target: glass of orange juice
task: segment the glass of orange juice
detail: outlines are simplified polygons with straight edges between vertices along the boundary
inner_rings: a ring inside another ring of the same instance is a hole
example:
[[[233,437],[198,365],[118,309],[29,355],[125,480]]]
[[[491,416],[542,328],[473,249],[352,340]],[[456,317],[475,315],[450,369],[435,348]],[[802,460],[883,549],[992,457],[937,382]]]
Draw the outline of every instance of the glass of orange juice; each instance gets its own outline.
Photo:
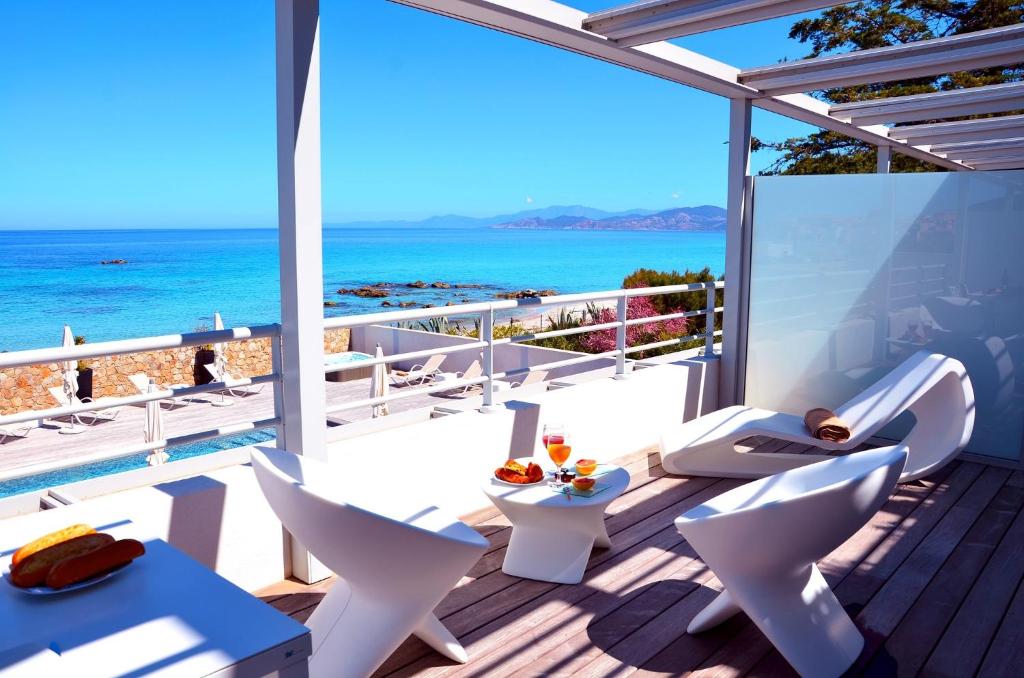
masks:
[[[543,435],[543,441],[547,449],[550,458],[556,467],[554,485],[562,485],[561,478],[562,474],[566,472],[565,465],[571,454],[572,448],[568,441],[568,437],[563,427],[559,425],[545,425]]]

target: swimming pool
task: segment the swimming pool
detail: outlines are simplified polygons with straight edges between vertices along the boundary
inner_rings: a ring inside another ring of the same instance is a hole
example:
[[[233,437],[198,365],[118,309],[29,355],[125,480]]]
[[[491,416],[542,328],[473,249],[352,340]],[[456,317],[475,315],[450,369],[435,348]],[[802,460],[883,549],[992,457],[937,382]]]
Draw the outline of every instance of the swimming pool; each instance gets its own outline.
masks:
[[[146,457],[148,453],[141,453],[136,455],[86,464],[0,482],[0,498],[42,490],[61,485],[147,467]],[[170,456],[169,463],[234,448],[266,442],[274,438],[275,434],[273,429],[259,429],[247,433],[173,447],[166,450]]]

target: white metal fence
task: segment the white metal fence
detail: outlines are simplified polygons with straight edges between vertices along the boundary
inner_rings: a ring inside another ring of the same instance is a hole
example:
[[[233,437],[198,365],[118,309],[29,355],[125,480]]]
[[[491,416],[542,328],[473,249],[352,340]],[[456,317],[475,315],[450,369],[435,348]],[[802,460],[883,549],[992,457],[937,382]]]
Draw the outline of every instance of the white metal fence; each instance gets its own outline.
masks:
[[[492,407],[495,380],[601,360],[615,358],[615,375],[625,375],[627,355],[702,339],[709,355],[719,331],[714,330],[716,315],[724,310],[716,305],[716,291],[724,288],[724,282],[715,282],[521,299],[357,315],[325,319],[325,329],[351,328],[440,318],[473,318],[479,322],[479,339],[455,345],[419,350],[324,367],[325,374],[413,360],[422,361],[433,355],[476,350],[482,353],[483,376],[396,390],[383,397],[350,401],[327,408],[329,412],[372,406],[417,395],[483,385],[483,407]],[[54,363],[261,338],[270,338],[272,371],[264,375],[187,387],[166,388],[150,393],[119,397],[111,397],[41,410],[30,410],[0,417],[0,428],[33,421],[75,415],[96,410],[185,397],[266,383],[279,390],[281,376],[281,325],[268,325],[114,341],[91,344],[0,353],[0,369]],[[523,368],[500,371],[494,370],[494,350],[498,346],[613,329],[616,334],[615,349],[597,354],[587,354]],[[568,305],[615,301],[615,320],[559,330],[539,331],[511,337],[494,338],[495,313],[528,309],[549,309]],[[274,417],[237,423],[160,440],[68,459],[68,466],[125,456],[267,428],[283,426],[276,395]],[[629,298],[682,293],[705,293],[705,308],[640,318],[627,318]],[[701,316],[705,318],[705,332],[634,346],[627,345],[627,329],[632,326]]]
[[[325,374],[413,360],[420,361],[436,355],[465,351],[481,351],[483,375],[475,378],[454,380],[391,392],[384,396],[351,401],[327,408],[329,413],[362,407],[369,407],[412,396],[452,390],[477,385],[483,385],[483,404],[485,408],[493,406],[494,380],[524,375],[530,372],[560,368],[598,360],[615,358],[615,375],[625,375],[627,355],[648,350],[680,345],[699,339],[705,340],[705,353],[712,353],[715,338],[722,333],[714,329],[716,315],[724,309],[716,305],[716,291],[724,288],[724,281],[596,292],[456,305],[450,307],[402,310],[325,319],[325,329],[354,328],[440,318],[471,318],[480,325],[479,340],[453,346],[445,346],[389,355],[383,357],[325,366]],[[507,371],[494,371],[494,350],[496,346],[522,343],[543,339],[610,330],[616,331],[616,348],[610,351],[584,355]],[[511,337],[494,338],[495,313],[528,309],[540,309],[615,300],[615,319],[608,322],[556,330],[534,332]],[[656,296],[681,293],[702,293],[706,295],[704,308],[646,317],[627,318],[629,298]],[[629,327],[698,316],[705,317],[705,332],[634,346],[627,346],[627,331]]]

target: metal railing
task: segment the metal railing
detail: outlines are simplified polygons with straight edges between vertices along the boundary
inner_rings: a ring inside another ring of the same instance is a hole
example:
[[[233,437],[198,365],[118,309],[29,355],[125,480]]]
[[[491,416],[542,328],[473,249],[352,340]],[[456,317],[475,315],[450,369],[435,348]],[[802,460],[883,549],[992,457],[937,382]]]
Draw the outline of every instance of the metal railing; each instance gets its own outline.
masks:
[[[263,338],[271,338],[272,365],[280,365],[280,325],[268,325],[104,342],[98,343],[0,353],[0,369],[66,362],[179,348]],[[252,377],[216,381],[201,385],[162,389],[148,393],[119,397],[106,397],[40,410],[28,410],[0,417],[0,428],[11,425],[78,414],[176,398],[181,398],[268,383],[275,389],[279,388],[280,372],[276,369],[270,373]],[[275,411],[273,418],[241,422],[137,445],[105,450],[91,455],[77,456],[54,468],[123,457],[154,450],[224,437],[258,429],[281,426],[280,413]]]
[[[436,355],[478,350],[482,353],[483,376],[469,379],[446,380],[442,383],[395,391],[384,396],[367,398],[328,407],[327,413],[378,405],[407,397],[482,385],[483,408],[492,408],[495,380],[524,375],[530,372],[551,370],[604,359],[615,359],[615,375],[622,378],[627,372],[627,356],[634,353],[683,344],[703,338],[705,354],[712,354],[715,339],[722,332],[714,329],[716,316],[724,310],[716,304],[716,291],[724,289],[724,281],[607,291],[456,305],[436,308],[412,309],[325,319],[325,329],[355,328],[442,318],[472,318],[479,326],[479,340],[450,346],[442,346],[325,366],[325,374],[423,359]],[[494,370],[494,348],[499,346],[601,331],[615,329],[615,349],[504,371]],[[500,312],[615,301],[615,317],[612,321],[570,328],[528,333],[511,337],[494,338],[495,313]],[[681,293],[706,293],[705,307],[701,309],[639,318],[627,318],[629,298],[656,296]],[[700,316],[705,318],[705,332],[634,346],[627,345],[628,327]]]

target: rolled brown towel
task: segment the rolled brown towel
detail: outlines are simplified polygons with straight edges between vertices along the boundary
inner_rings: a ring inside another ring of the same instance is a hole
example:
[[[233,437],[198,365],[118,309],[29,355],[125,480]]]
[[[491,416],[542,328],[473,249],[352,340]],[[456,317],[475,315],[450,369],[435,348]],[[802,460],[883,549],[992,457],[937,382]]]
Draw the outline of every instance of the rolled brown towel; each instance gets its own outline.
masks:
[[[834,443],[844,443],[851,438],[851,428],[830,410],[825,408],[816,408],[808,411],[804,417],[805,424],[814,438]]]

